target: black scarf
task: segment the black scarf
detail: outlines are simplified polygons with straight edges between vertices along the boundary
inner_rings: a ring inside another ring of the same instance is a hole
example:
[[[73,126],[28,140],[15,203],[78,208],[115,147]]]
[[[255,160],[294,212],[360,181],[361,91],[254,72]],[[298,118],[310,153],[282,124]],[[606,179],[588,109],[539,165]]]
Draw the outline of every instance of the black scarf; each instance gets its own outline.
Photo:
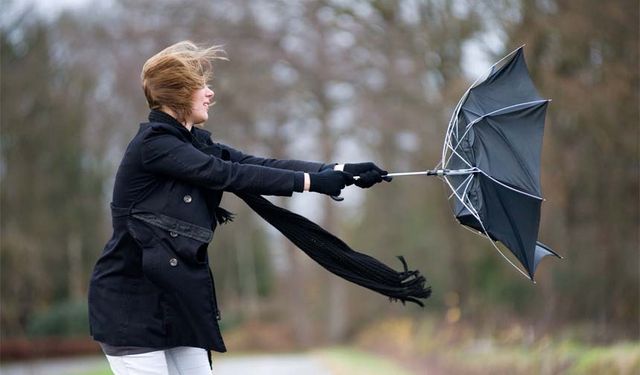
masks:
[[[426,279],[417,270],[409,271],[403,256],[398,256],[403,265],[404,270],[400,272],[396,271],[370,256],[355,251],[341,240],[311,221],[302,216],[275,205],[260,195],[243,193],[235,193],[257,213],[270,224],[277,229],[316,262],[329,271],[349,281],[387,296],[392,300],[399,300],[404,304],[406,300],[424,306],[420,299],[427,299],[431,293],[431,288],[425,285]]]

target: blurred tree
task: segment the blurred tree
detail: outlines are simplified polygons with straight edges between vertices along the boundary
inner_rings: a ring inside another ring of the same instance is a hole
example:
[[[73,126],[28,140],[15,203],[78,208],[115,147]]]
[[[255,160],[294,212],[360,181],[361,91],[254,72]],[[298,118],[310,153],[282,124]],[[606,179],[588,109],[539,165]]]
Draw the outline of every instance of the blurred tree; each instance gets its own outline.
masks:
[[[56,60],[55,51],[49,38],[52,30],[42,22],[15,24],[0,36],[2,53],[2,106],[1,115],[2,129],[1,154],[3,188],[0,195],[2,210],[2,222],[0,226],[2,241],[2,319],[3,335],[23,333],[30,315],[35,311],[45,308],[53,301],[63,299],[82,299],[86,292],[86,270],[91,260],[91,249],[100,246],[103,212],[101,201],[104,177],[102,165],[91,150],[87,150],[83,142],[84,132],[91,119],[87,112],[86,105],[93,82],[90,78]],[[31,14],[25,13],[23,18],[29,18]]]

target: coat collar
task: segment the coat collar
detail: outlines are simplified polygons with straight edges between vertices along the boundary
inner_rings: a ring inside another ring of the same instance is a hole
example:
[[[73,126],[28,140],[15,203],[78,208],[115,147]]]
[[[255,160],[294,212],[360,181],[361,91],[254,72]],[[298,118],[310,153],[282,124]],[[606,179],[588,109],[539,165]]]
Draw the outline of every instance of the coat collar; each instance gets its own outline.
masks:
[[[149,121],[153,123],[163,123],[172,125],[186,132],[189,132],[187,128],[183,125],[176,119],[170,115],[164,112],[157,110],[151,110],[148,117]]]
[[[153,109],[149,113],[149,125],[154,124],[164,125],[163,127],[167,130],[173,132],[194,144],[196,147],[201,148],[211,143],[211,134],[209,131],[196,126],[192,126],[190,131],[176,119],[170,115],[164,112]]]
[[[162,123],[171,125],[179,130],[181,134],[186,136],[190,135],[196,138],[208,138],[212,135],[210,132],[197,126],[193,125],[191,131],[190,131],[182,124],[176,119],[170,115],[164,112],[157,110],[151,110],[148,117],[149,121],[153,123]]]

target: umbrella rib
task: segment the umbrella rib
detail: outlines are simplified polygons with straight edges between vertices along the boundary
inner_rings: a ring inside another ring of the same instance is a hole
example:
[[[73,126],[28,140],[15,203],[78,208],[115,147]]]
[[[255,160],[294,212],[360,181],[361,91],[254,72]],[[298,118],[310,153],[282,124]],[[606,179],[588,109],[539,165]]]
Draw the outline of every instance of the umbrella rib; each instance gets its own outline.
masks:
[[[469,174],[460,184],[455,190],[456,192],[465,184],[467,184],[467,186],[471,183],[467,181],[473,177],[473,174]],[[449,201],[454,195],[453,193],[448,197]],[[463,195],[466,193],[467,187],[465,187],[465,188],[463,191]]]
[[[462,228],[478,236],[483,238],[487,238],[487,236],[483,233],[477,230],[472,229],[464,225],[461,225]]]
[[[534,282],[535,284],[535,281],[528,275],[513,263],[498,247],[493,239],[491,239],[487,234],[487,237],[493,246],[503,258],[517,270],[526,278]],[[486,235],[486,231],[484,226],[482,222],[479,223],[481,224]]]
[[[454,149],[452,148],[451,147],[452,155],[454,154],[458,156],[461,160],[462,161],[470,168],[474,168],[474,166],[461,155]]]
[[[454,154],[458,156],[465,164],[471,168],[475,167],[460,154],[456,151],[460,143],[460,141],[457,146],[454,148],[450,142],[446,147],[451,150],[451,154],[448,157],[446,161],[445,165],[449,163],[451,159],[451,158]]]
[[[467,95],[471,87],[470,87],[461,98],[455,107],[451,118],[450,119],[447,129],[445,133],[445,137],[443,147],[441,158],[441,163],[445,163],[444,162],[446,155],[446,144],[448,143],[451,136],[458,122],[458,116],[461,106]],[[456,130],[456,136],[457,134],[457,128]]]
[[[463,192],[463,196],[467,197],[467,193],[471,183],[472,182],[471,177],[473,177],[473,174],[470,174],[469,176],[469,180],[466,184],[465,188]],[[471,202],[469,198],[468,200],[471,205]]]

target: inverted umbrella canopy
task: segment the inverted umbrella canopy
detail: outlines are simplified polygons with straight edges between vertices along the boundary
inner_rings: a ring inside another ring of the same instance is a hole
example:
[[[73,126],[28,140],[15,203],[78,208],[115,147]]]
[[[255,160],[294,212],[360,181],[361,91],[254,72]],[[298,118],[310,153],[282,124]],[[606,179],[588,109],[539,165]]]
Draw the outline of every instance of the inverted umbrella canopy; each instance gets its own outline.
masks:
[[[474,82],[457,104],[446,132],[439,169],[417,172],[388,174],[392,176],[423,174],[441,176],[452,192],[454,214],[460,223],[489,238],[494,247],[509,263],[533,281],[536,268],[542,258],[549,255],[560,256],[548,247],[537,241],[541,209],[540,164],[545,115],[549,100],[540,97],[531,79],[520,47],[492,66],[487,73]],[[495,244],[496,240],[506,246],[524,267],[524,272],[510,261]]]
[[[541,210],[540,164],[545,115],[549,100],[540,97],[529,75],[521,47],[493,66],[486,78],[476,82],[461,99],[452,117],[445,139],[442,164],[446,170],[469,169],[471,173],[442,176],[453,191],[455,216],[461,224],[479,231],[493,240],[501,242],[514,254],[532,280],[537,266],[541,259],[548,255],[559,256],[546,246],[537,241]]]

